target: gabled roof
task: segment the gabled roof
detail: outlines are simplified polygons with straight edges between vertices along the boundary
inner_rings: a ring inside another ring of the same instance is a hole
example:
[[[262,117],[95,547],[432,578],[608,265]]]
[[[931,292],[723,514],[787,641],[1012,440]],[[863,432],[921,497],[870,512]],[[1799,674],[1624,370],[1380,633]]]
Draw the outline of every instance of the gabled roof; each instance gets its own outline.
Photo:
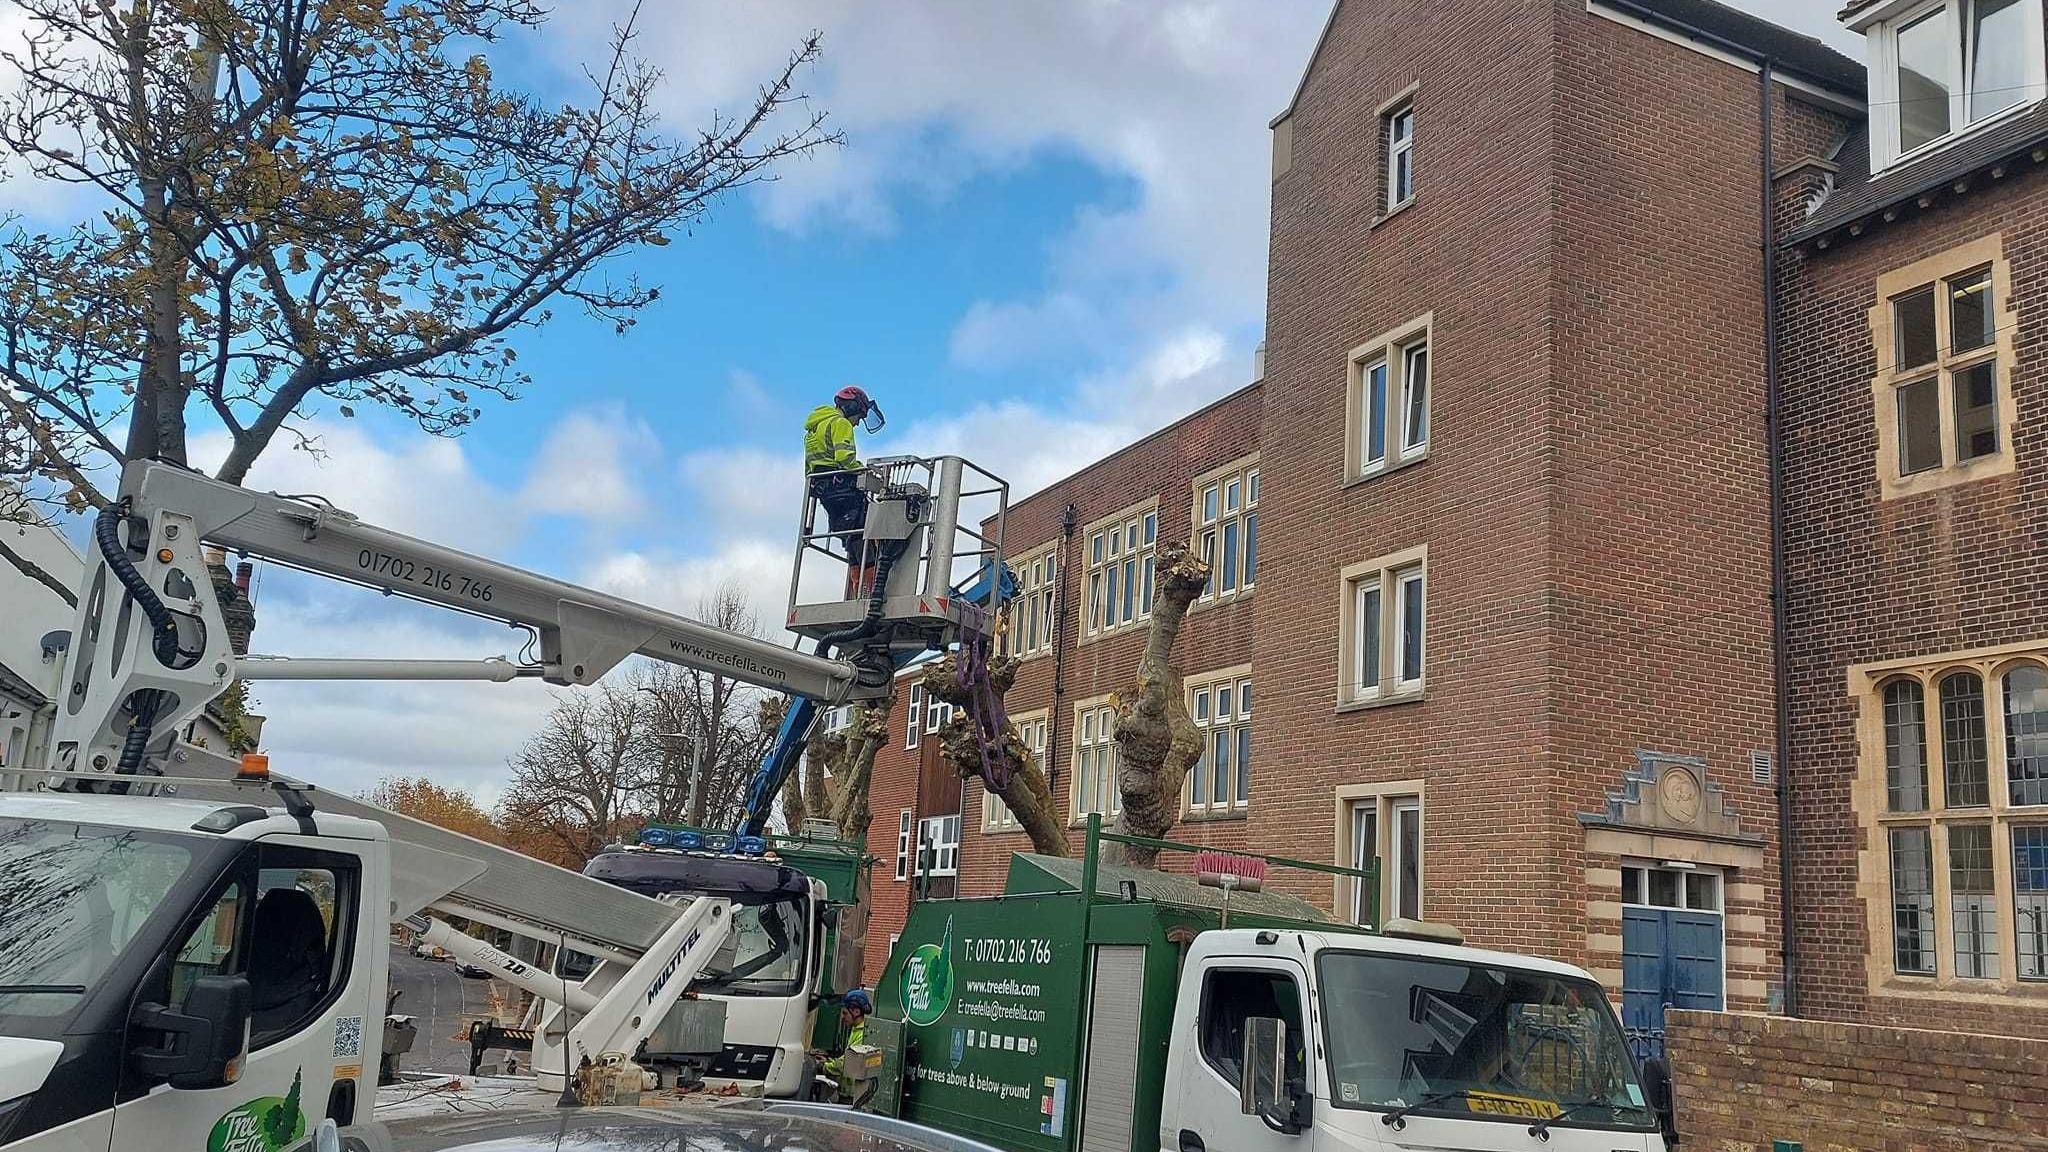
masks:
[[[1859,102],[1865,97],[1865,71],[1863,65],[1814,38],[1711,0],[1593,0],[1603,6],[1680,34],[1695,33],[1723,41],[1758,58],[1770,58],[1775,69],[1794,74]],[[1269,122],[1270,128],[1294,113],[1309,77],[1328,40],[1344,0],[1334,0],[1329,14],[1286,107]]]
[[[1834,190],[1823,199],[1814,214],[1787,234],[1783,243],[1794,246],[1863,221],[2018,157],[2028,157],[2035,149],[2048,144],[2048,100],[2002,122],[1937,149],[1924,156],[1874,175],[1870,171],[1868,122],[1858,125],[1839,150]]]

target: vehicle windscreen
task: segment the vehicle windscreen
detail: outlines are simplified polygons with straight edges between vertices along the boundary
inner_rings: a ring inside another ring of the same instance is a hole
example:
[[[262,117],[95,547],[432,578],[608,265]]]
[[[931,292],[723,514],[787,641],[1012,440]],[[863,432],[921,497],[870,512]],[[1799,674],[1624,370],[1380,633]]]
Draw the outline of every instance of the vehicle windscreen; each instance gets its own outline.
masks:
[[[1340,1107],[1521,1122],[1548,1118],[1565,1125],[1643,1130],[1657,1127],[1639,1087],[1632,1058],[1599,986],[1589,980],[1456,961],[1332,950],[1318,960],[1333,1105]]]
[[[726,995],[790,996],[804,990],[806,939],[802,900],[792,898],[734,906],[731,942],[706,967],[696,986],[701,990]]]
[[[0,818],[0,1018],[65,1016],[109,972],[174,887],[193,870],[193,848],[185,839],[108,826]]]

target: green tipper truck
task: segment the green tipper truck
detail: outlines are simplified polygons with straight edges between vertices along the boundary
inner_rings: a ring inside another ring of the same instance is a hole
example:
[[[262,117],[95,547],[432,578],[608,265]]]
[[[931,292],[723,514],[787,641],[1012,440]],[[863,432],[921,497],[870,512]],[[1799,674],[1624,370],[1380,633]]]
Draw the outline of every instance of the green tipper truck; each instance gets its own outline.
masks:
[[[1202,884],[1184,876],[1099,864],[1100,822],[1092,818],[1081,862],[1018,854],[1003,896],[917,903],[880,982],[869,1038],[885,1052],[875,1109],[1017,1152],[1302,1152],[1344,1149],[1576,1149],[1641,1152],[1665,1147],[1662,1068],[1652,1070],[1656,1102],[1646,1093],[1607,997],[1586,972],[1550,961],[1462,947],[1450,929],[1396,920],[1380,932],[1331,922],[1307,902],[1255,890],[1266,866],[1308,869],[1372,883],[1372,873],[1273,858],[1220,854],[1170,842],[1142,841],[1169,851],[1201,852]]]

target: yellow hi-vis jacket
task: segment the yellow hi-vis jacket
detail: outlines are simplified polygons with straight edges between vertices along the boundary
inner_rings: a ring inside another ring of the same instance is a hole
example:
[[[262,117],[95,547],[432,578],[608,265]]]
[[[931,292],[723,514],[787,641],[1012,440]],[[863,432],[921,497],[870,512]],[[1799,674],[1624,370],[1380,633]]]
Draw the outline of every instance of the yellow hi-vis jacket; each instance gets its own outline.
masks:
[[[805,474],[821,471],[846,470],[860,467],[855,451],[853,425],[835,405],[827,404],[813,410],[805,420]]]

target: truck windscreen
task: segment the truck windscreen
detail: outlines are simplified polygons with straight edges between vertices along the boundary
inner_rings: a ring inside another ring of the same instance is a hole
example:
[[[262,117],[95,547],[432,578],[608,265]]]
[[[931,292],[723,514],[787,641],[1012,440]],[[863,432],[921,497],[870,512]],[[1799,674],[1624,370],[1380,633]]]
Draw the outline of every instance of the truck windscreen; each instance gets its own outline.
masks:
[[[194,872],[195,854],[206,845],[191,838],[108,826],[52,821],[0,818],[0,1021],[32,1027],[33,1020],[66,1017],[114,967],[174,889]]]
[[[1658,1126],[1637,1082],[1634,1063],[1600,987],[1588,980],[1525,970],[1410,956],[1335,950],[1321,953],[1318,961],[1333,1103],[1338,1107],[1526,1123],[1543,1118],[1564,1126],[1649,1130]]]
[[[697,985],[702,991],[731,995],[786,996],[797,994],[803,987],[806,934],[801,902],[793,898],[738,906],[733,909],[733,948],[721,952],[700,976]]]

